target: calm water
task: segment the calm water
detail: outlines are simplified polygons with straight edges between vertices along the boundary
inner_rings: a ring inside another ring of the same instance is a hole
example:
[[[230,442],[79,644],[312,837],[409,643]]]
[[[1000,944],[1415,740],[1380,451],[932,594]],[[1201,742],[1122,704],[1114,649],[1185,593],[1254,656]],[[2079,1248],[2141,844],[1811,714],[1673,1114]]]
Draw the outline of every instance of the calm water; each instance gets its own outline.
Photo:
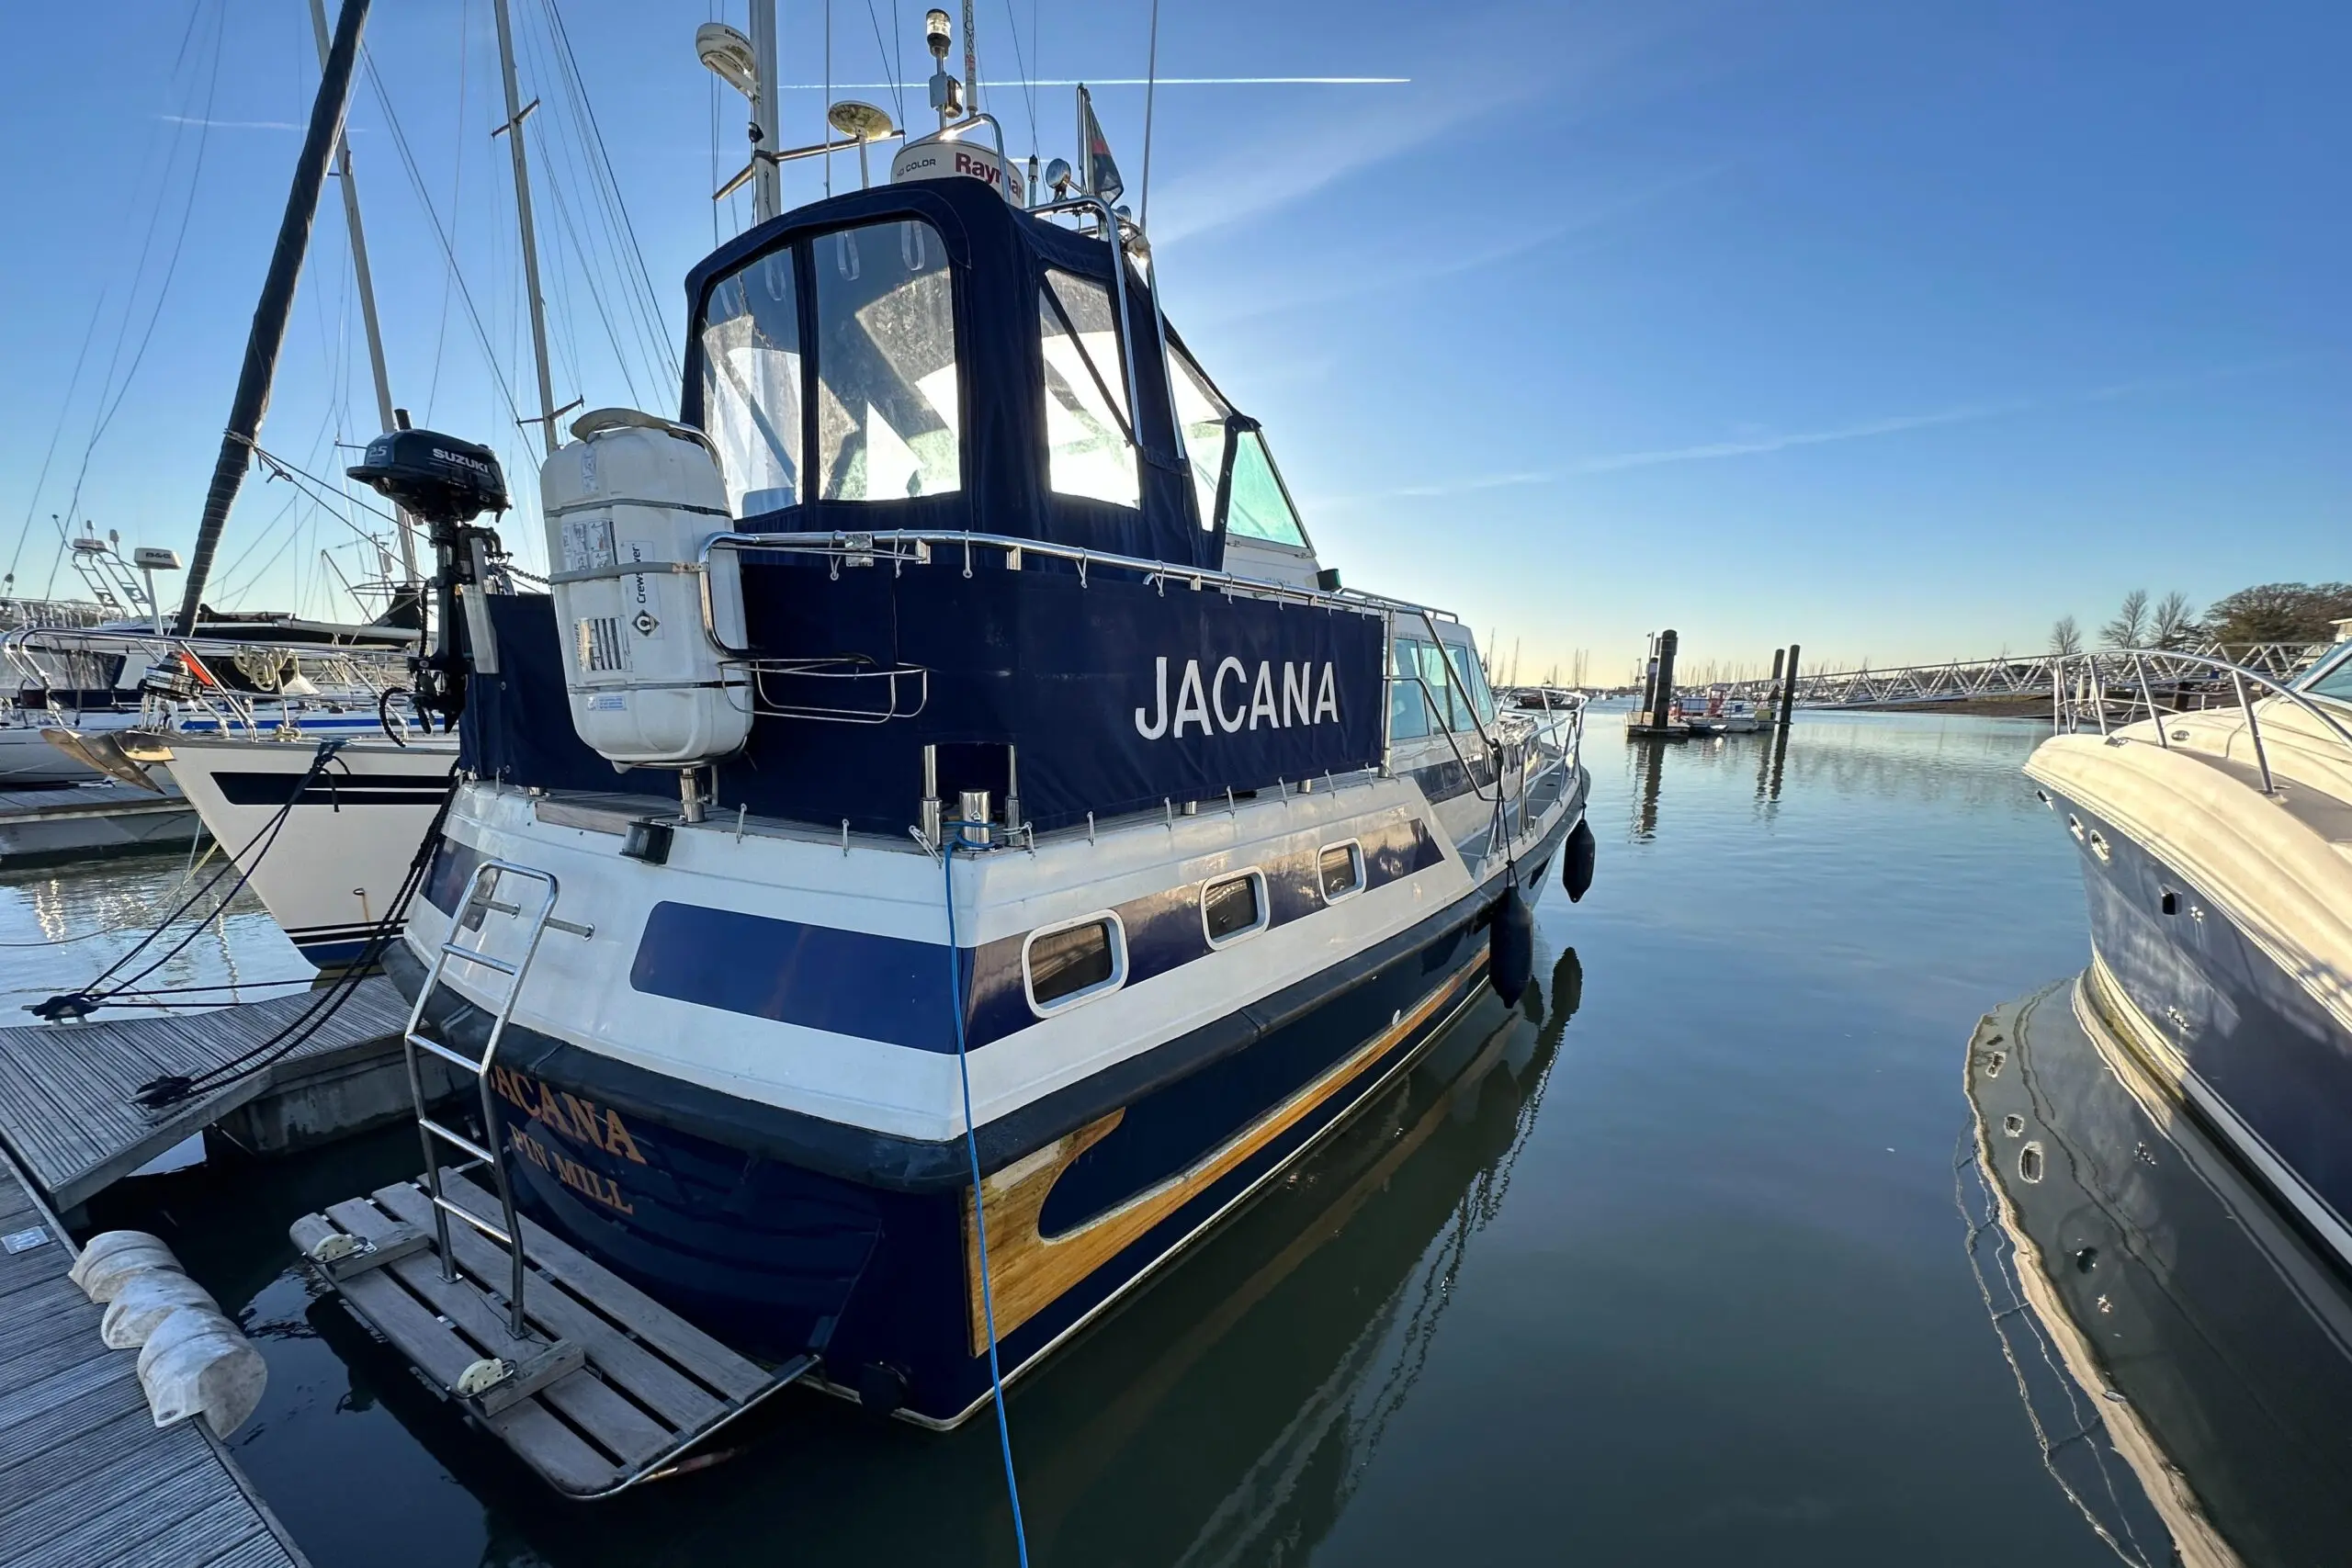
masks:
[[[2047,1475],[1963,1250],[1953,1179],[1970,1030],[1996,1004],[2081,968],[2088,949],[2073,861],[2017,771],[2037,733],[2017,721],[1888,716],[1803,716],[1779,768],[1764,738],[1630,746],[1606,714],[1589,740],[1600,879],[1579,907],[1551,892],[1539,911],[1538,996],[1511,1014],[1488,998],[1417,1077],[1268,1199],[1014,1391],[1009,1406],[1035,1562],[1059,1564],[1531,1562],[2099,1563],[2113,1558]],[[273,1367],[268,1400],[233,1446],[269,1501],[322,1565],[1010,1562],[1013,1553],[993,1427],[942,1436],[882,1425],[820,1396],[786,1395],[725,1464],[599,1506],[561,1505],[449,1414],[287,1267],[291,1217],[413,1171],[413,1137],[395,1133],[262,1169],[196,1168],[118,1188],[101,1219],[158,1227],[225,1303],[241,1303]],[[0,981],[39,991],[60,959],[9,948]]]

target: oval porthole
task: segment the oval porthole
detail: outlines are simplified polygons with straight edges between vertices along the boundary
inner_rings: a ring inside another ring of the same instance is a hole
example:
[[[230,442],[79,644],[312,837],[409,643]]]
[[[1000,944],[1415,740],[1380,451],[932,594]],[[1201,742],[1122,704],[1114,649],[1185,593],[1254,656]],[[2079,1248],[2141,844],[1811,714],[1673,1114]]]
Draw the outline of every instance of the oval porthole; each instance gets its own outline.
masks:
[[[2086,831],[2077,816],[2069,814],[2067,818],[2067,825],[2069,832],[2079,840],[2085,840]]]
[[[2013,1113],[2004,1117],[2003,1129],[2006,1135],[2013,1138],[2020,1136],[2025,1127],[2022,1117]]]
[[[2087,836],[2087,844],[2094,854],[2103,864],[2111,862],[2112,852],[2108,841],[2102,833],[2093,829]]]
[[[1116,915],[1107,911],[1032,933],[1023,944],[1023,960],[1024,984],[1030,1007],[1039,1017],[1048,1016],[1118,988],[1126,978],[1127,962],[1123,926]]]
[[[1266,929],[1271,919],[1265,879],[1261,872],[1252,870],[1204,883],[1201,895],[1201,908],[1204,933],[1211,948],[1225,947]]]
[[[2034,792],[2036,797],[2046,808],[2054,809],[2054,801],[2047,791],[2037,788]]]
[[[2020,1179],[2029,1184],[2041,1182],[2044,1173],[2044,1156],[2041,1145],[2036,1141],[2025,1144],[2018,1153],[2018,1169]]]
[[[2005,1051],[1996,1050],[1988,1055],[1984,1074],[1988,1078],[1998,1077],[2006,1064],[2007,1055]]]

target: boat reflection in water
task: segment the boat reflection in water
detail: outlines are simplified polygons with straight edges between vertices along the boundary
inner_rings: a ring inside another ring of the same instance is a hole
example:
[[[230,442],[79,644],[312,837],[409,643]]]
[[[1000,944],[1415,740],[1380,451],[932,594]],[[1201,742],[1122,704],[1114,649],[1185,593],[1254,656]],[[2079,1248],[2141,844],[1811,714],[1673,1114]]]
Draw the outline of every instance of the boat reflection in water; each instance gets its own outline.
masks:
[[[1955,1179],[1971,1258],[2052,1475],[2122,1560],[2150,1565],[2342,1563],[2352,1549],[2352,1291],[2221,1147],[2167,1098],[2079,998],[2079,980],[2007,1005],[1982,1021],[1969,1050],[1966,1085],[1976,1124]]]

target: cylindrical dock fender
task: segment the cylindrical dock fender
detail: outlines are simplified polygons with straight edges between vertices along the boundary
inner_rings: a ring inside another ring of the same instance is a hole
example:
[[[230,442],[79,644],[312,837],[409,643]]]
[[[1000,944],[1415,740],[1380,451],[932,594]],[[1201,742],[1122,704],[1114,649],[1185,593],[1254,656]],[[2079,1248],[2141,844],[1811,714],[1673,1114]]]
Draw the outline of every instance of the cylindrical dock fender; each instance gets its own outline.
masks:
[[[165,1316],[149,1334],[137,1361],[138,1375],[158,1428],[200,1414],[216,1437],[226,1438],[249,1418],[260,1401],[267,1382],[267,1364],[236,1325],[217,1310],[186,1304]]]
[[[1572,902],[1579,902],[1593,882],[1597,857],[1597,840],[1587,818],[1581,818],[1567,839],[1563,854],[1563,886]]]
[[[84,1246],[68,1276],[95,1303],[110,1303],[128,1281],[140,1275],[153,1271],[185,1272],[166,1244],[149,1233],[121,1230],[101,1233]]]
[[[1532,919],[1529,907],[1513,881],[1495,908],[1489,923],[1490,945],[1489,983],[1506,1007],[1515,1007],[1528,987],[1532,967]]]

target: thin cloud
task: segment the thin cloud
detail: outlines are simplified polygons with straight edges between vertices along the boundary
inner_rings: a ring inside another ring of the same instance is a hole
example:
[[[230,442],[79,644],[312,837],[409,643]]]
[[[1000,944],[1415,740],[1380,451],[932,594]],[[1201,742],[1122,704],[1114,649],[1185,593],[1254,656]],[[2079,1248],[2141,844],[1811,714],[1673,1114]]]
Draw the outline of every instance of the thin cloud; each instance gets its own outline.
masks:
[[[164,113],[154,117],[165,122],[215,130],[301,132],[308,130],[307,124],[275,120],[239,120],[185,116]],[[347,134],[360,134],[358,128],[347,128]]]
[[[1973,423],[2024,412],[2037,405],[2034,400],[2016,400],[2007,402],[1970,406],[1930,413],[1879,418],[1823,430],[1598,457],[1577,463],[1571,472],[1598,473],[1676,463],[1715,460],[1868,438],[1917,429]]]

